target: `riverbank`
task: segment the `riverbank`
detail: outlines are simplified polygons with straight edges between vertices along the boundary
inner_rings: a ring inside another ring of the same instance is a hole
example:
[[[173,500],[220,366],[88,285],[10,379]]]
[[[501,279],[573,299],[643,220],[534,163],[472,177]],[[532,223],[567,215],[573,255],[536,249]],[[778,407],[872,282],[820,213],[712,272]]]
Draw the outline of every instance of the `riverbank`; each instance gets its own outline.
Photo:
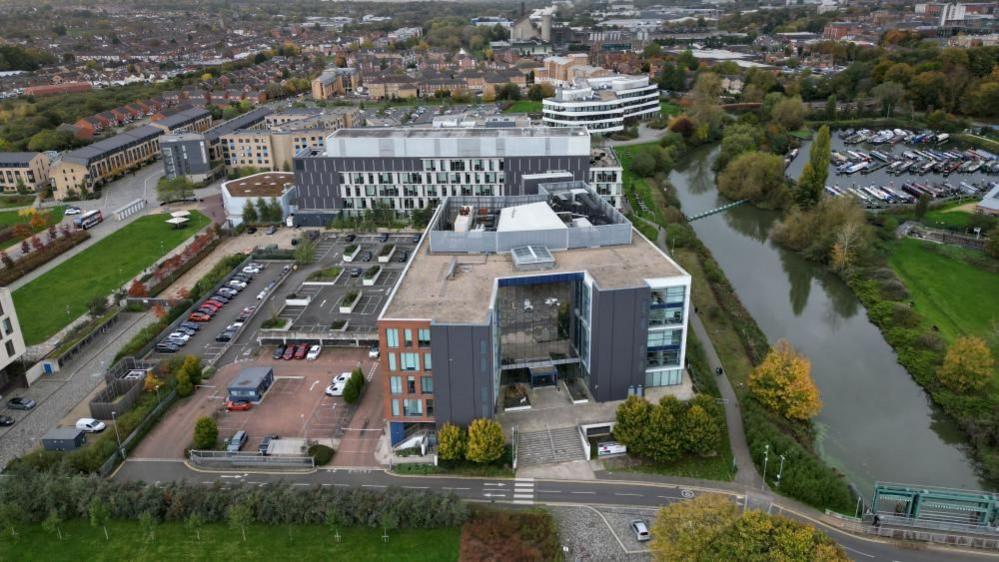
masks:
[[[826,508],[852,514],[856,502],[844,479],[833,469],[826,465],[813,450],[811,426],[793,424],[780,420],[760,407],[748,393],[746,381],[752,368],[762,360],[769,348],[768,339],[739,299],[724,272],[689,224],[684,222],[679,200],[663,174],[659,177],[639,176],[631,165],[637,152],[656,145],[652,143],[618,149],[618,156],[625,168],[625,190],[627,198],[640,217],[666,230],[667,244],[680,264],[693,276],[692,298],[741,404],[745,431],[754,464],[770,485],[775,485],[775,472],[764,473],[764,464],[782,454],[790,461],[782,476],[779,492],[818,508]],[[685,146],[678,159],[686,156],[689,149]],[[641,230],[656,230],[645,223]]]

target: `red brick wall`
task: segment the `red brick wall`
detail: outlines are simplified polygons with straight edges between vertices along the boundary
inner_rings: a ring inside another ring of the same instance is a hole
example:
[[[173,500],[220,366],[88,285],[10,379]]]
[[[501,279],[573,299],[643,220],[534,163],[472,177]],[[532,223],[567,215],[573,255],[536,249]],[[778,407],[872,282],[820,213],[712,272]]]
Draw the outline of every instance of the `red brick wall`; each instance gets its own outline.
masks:
[[[429,354],[432,348],[428,346],[419,347],[419,329],[430,330],[430,321],[401,321],[383,320],[378,322],[380,357],[380,379],[378,383],[383,385],[385,399],[384,410],[386,419],[390,421],[409,422],[433,422],[435,417],[427,415],[428,409],[427,400],[433,400],[433,394],[422,394],[421,377],[432,377],[432,371],[425,371],[424,354]],[[414,399],[423,401],[423,416],[405,416],[403,402],[407,399]],[[415,371],[402,370],[401,353],[417,353],[419,361],[419,369]],[[388,347],[387,329],[397,329],[399,334],[399,347]],[[400,377],[402,393],[393,394],[391,385],[391,377]],[[408,377],[414,377],[414,392],[408,392]],[[412,340],[408,346],[404,334],[407,329],[411,331]],[[393,400],[398,402],[398,416],[393,415]],[[392,371],[390,355],[394,355],[396,371]]]

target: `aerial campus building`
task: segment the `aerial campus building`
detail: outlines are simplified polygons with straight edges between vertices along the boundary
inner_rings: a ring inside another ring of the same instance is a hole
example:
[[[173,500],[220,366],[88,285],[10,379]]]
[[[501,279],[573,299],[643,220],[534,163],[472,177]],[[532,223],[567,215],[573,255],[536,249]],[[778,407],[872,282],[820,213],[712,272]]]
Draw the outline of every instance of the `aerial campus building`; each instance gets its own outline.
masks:
[[[551,127],[584,127],[591,133],[607,133],[623,130],[628,122],[648,119],[659,115],[660,109],[658,86],[650,82],[648,76],[633,76],[614,75],[574,79],[571,85],[558,88],[554,97],[543,99],[543,120],[545,125]]]
[[[586,181],[594,184],[599,194],[613,205],[620,206],[623,197],[621,167],[611,151],[592,149],[589,136],[582,128],[389,128],[341,129],[326,137],[325,148],[300,151],[293,163],[299,195],[295,223],[305,225],[326,225],[331,217],[346,213],[358,213],[377,208],[404,212],[434,208],[448,196],[503,196],[536,194],[539,183],[556,181]]]
[[[393,445],[412,433],[446,422],[465,424],[476,418],[490,418],[503,409],[503,388],[516,384],[538,386],[572,383],[595,402],[617,401],[654,387],[680,385],[684,379],[685,349],[691,278],[679,265],[633,229],[631,223],[581,180],[537,184],[530,194],[499,196],[452,195],[440,205],[378,318],[378,334],[381,351],[381,382],[385,389],[385,412]]]

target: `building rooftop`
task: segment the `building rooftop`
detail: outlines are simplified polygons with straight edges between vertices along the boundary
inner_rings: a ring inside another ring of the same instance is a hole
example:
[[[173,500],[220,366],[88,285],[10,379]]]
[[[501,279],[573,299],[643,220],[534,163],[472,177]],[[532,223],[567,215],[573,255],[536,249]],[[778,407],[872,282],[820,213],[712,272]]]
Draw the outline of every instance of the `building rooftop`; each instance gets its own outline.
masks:
[[[232,197],[279,197],[287,191],[294,183],[294,174],[289,172],[265,172],[225,182],[221,185]]]
[[[996,185],[989,191],[977,205],[977,207],[993,211],[999,212],[999,185]]]
[[[440,323],[483,324],[487,322],[497,278],[524,277],[586,271],[601,290],[632,288],[646,286],[645,279],[686,276],[686,272],[643,237],[636,233],[629,244],[551,252],[555,259],[554,267],[540,272],[525,273],[517,270],[510,252],[472,255],[463,254],[429,253],[429,236],[424,237],[382,314],[382,318],[431,320]],[[453,266],[453,277],[448,277]]]
[[[621,165],[616,156],[615,152],[612,150],[601,148],[593,148],[591,152],[591,159],[590,164],[591,168],[621,167]]]
[[[471,157],[475,158],[549,156],[582,156],[590,154],[590,137],[584,128],[561,128],[539,127],[519,128],[513,127],[463,128],[387,128],[339,129],[326,138],[326,156],[333,157],[387,158],[393,157],[426,158]]]
[[[572,137],[586,135],[585,130],[580,128],[558,128],[533,127],[527,128],[492,129],[482,128],[440,128],[436,129],[416,128],[348,128],[336,131],[331,137],[338,138],[431,138],[489,138],[512,137],[540,138],[549,137]]]
[[[40,154],[39,152],[0,152],[0,166],[25,166],[29,164],[31,160]]]

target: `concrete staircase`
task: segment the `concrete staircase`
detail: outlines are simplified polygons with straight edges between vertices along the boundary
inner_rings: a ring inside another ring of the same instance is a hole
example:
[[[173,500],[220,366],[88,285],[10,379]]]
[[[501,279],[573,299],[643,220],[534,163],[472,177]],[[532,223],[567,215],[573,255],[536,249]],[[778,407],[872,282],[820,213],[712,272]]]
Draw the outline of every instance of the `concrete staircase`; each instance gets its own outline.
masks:
[[[518,433],[518,445],[517,449],[518,461],[518,468],[543,464],[557,463],[580,460],[585,460],[585,455],[581,443],[578,431],[575,427],[564,427],[539,431]]]

